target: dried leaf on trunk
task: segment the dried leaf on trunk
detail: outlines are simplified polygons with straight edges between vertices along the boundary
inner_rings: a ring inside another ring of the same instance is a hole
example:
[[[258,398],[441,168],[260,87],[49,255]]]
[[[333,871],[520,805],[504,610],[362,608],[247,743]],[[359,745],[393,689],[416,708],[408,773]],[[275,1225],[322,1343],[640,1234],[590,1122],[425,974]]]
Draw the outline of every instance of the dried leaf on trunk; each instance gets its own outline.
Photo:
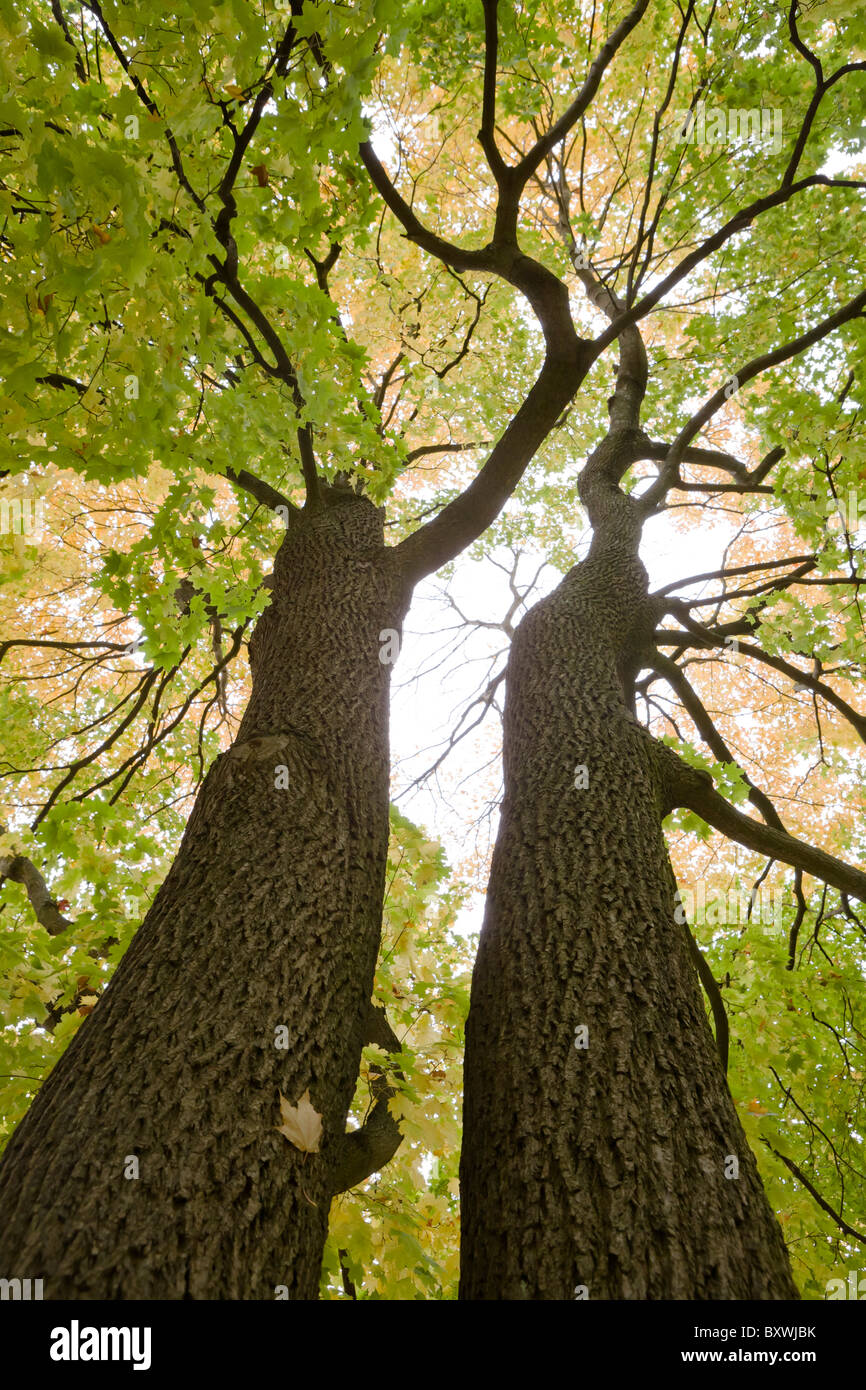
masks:
[[[319,1151],[319,1144],[322,1132],[322,1117],[311,1104],[308,1088],[295,1106],[290,1105],[280,1091],[280,1108],[283,1124],[276,1128],[296,1147],[304,1153],[314,1153]]]

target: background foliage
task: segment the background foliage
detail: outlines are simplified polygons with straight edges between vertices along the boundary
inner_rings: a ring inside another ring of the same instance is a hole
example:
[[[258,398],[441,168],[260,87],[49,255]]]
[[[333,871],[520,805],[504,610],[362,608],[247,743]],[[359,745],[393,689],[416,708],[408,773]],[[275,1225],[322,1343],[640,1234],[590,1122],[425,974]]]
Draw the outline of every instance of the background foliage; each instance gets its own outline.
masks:
[[[286,25],[286,4],[106,5],[103,12],[132,62],[126,71],[99,26],[99,7],[3,1],[0,76],[3,499],[44,503],[44,534],[2,533],[2,856],[24,855],[40,868],[70,926],[55,936],[38,923],[22,886],[5,879],[0,936],[4,1137],[103,989],[167,870],[205,767],[232,738],[249,691],[244,649],[282,531],[277,517],[231,481],[245,467],[293,501],[302,502],[301,432],[311,429],[324,475],[353,474],[387,510],[392,540],[457,493],[520,403],[542,358],[541,337],[527,310],[502,282],[455,274],[418,252],[383,211],[357,155],[368,128],[406,196],[432,229],[465,245],[485,244],[494,190],[477,139],[484,33],[480,0],[303,4],[298,33],[321,36],[331,70],[325,83],[309,45],[300,44],[262,112],[251,151],[229,193],[242,299],[232,301],[212,278],[233,133],[247,118]],[[597,333],[605,321],[582,292],[551,184],[567,186],[572,228],[608,282],[647,289],[732,210],[777,186],[812,92],[810,64],[792,50],[787,5],[695,5],[673,94],[668,89],[683,6],[657,0],[619,55],[573,140],[526,193],[522,245],[570,283],[578,328]],[[773,865],[763,882],[782,902],[779,920],[695,924],[732,1019],[731,1085],[806,1297],[824,1297],[826,1280],[857,1266],[866,1229],[863,1040],[866,926],[838,894]],[[865,335],[862,317],[734,395],[704,437],[753,465],[776,444],[786,449],[765,493],[735,497],[714,489],[725,473],[683,468],[692,488],[666,516],[665,542],[688,581],[696,537],[722,534],[730,566],[812,551],[817,563],[807,585],[719,599],[716,622],[753,613],[763,647],[805,671],[817,659],[844,700],[862,703],[866,444],[862,424]],[[460,1063],[473,939],[454,925],[467,885],[426,832],[395,811],[377,995],[403,1043],[398,1097],[406,1141],[388,1170],[335,1204],[321,1287],[328,1298],[454,1298],[456,1289]],[[652,439],[671,439],[696,405],[746,362],[801,332],[864,287],[861,191],[809,192],[771,212],[704,263],[644,325],[651,374],[643,422]],[[743,768],[782,808],[786,827],[855,863],[865,861],[863,743],[836,709],[734,651],[689,664],[689,676],[734,755],[717,760],[667,685],[646,681],[644,718],[741,800]],[[628,6],[529,0],[501,6],[498,107],[502,148],[513,153],[566,106],[599,44]],[[605,427],[615,357],[602,358],[474,555],[517,547],[564,573],[586,549],[576,485],[580,464]],[[835,84],[813,121],[804,168],[864,177],[863,73]],[[750,888],[768,866],[682,816],[668,827],[680,883]],[[740,140],[719,148],[681,143],[676,119],[698,100],[721,107],[778,109],[786,139],[779,151]],[[829,71],[864,57],[866,11],[840,1],[800,6],[800,32]],[[361,1122],[377,1054],[368,1048],[353,1114]],[[635,231],[659,216],[652,243],[634,261]],[[298,389],[273,369],[281,351],[294,363]],[[627,484],[639,488],[654,466],[638,464]],[[185,613],[176,592],[185,578],[194,588]]]

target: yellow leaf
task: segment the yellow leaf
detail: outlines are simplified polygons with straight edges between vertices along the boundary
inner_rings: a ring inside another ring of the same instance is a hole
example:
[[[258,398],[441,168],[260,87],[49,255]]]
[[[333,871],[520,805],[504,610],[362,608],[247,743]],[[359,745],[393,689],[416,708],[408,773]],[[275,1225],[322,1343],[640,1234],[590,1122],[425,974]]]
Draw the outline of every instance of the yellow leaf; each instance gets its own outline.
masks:
[[[311,1104],[308,1088],[295,1106],[290,1105],[279,1091],[281,1117],[284,1123],[276,1128],[291,1143],[301,1151],[307,1153],[315,1153],[319,1151],[319,1144],[322,1132],[322,1117]]]

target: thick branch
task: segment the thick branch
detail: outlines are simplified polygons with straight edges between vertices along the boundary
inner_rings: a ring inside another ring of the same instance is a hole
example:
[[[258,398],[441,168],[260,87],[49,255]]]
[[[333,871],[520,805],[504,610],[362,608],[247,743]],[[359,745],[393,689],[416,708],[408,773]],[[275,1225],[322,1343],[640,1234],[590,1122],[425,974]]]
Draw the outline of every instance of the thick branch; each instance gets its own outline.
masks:
[[[229,481],[245,490],[263,505],[275,510],[279,507],[284,507],[288,509],[289,514],[298,513],[299,509],[291,501],[265,481],[243,468],[238,470],[227,466],[225,475]]]
[[[543,159],[562,141],[587,109],[599,87],[604,73],[618,50],[630,33],[637,25],[648,7],[649,0],[639,0],[638,4],[629,12],[602,46],[590,67],[583,85],[577,96],[559,119],[544,136],[540,138],[516,167],[518,184],[521,189]]]
[[[656,752],[664,769],[667,811],[680,807],[686,807],[729,838],[762,855],[784,862],[809,874],[851,896],[866,902],[866,872],[849,865],[832,855],[785,832],[763,824],[741,813],[716,791],[709,774],[689,766],[667,745],[655,744]]]
[[[656,652],[652,658],[653,667],[665,678],[680,700],[705,742],[719,762],[740,766],[685,674],[676,663]],[[761,813],[766,823],[784,831],[784,826],[772,803],[763,791],[754,784],[744,769],[740,768],[741,775],[749,789],[749,799]]]
[[[489,166],[500,187],[507,169],[495,140],[495,98],[498,43],[498,29],[497,20],[498,0],[483,0],[485,24],[485,56],[481,128],[478,137]]]
[[[783,177],[783,184],[790,183],[794,176],[806,147],[811,128],[823,98],[835,83],[850,72],[865,70],[866,66],[863,62],[853,62],[844,64],[826,80],[822,64],[815,53],[802,40],[797,27],[797,16],[800,9],[800,0],[791,0],[788,15],[789,36],[793,47],[811,66],[815,75],[815,90],[800,127],[791,156]]]
[[[619,340],[619,358],[616,383],[613,396],[609,402],[609,420],[610,430],[639,428],[641,406],[646,392],[648,377],[648,361],[641,333],[636,324],[632,323],[623,330]],[[570,195],[565,169],[561,166],[557,176],[551,169],[551,178],[559,210],[558,228],[576,272],[592,302],[612,321],[625,310],[625,305],[612,288],[603,282],[592,268],[584,251],[578,248],[571,223],[569,207]]]
[[[0,882],[4,877],[19,883],[25,888],[37,918],[41,925],[52,935],[59,935],[73,924],[61,914],[42,876],[30,860],[22,856],[1,856],[0,861]]]
[[[403,1139],[399,1125],[390,1112],[388,1102],[397,1091],[380,1068],[371,1067],[371,1089],[375,1103],[362,1128],[343,1135],[336,1148],[333,1160],[331,1189],[333,1196],[353,1188],[384,1167],[393,1157]],[[393,1055],[400,1052],[401,1044],[391,1028],[384,1011],[371,1004],[365,1024],[364,1041],[378,1046]]]
[[[713,485],[700,483],[690,484],[678,480],[676,485],[679,490],[697,490],[707,492],[726,490],[744,492],[765,491],[773,494],[773,487],[760,488],[762,481],[785,453],[784,447],[776,446],[752,470],[734,456],[725,452],[688,444],[682,451],[680,461],[727,471],[739,481],[734,484]],[[661,441],[647,440],[645,458],[664,462],[672,452],[673,446]]]
[[[866,306],[866,290],[804,333],[771,351],[754,358],[738,370],[731,380],[736,391],[763,372],[797,356],[847,322],[862,315]],[[642,505],[651,510],[662,500],[669,489],[676,486],[679,480],[679,467],[691,442],[730,397],[730,381],[718,389],[691,418],[682,429],[671,447],[656,480],[641,498]]]
[[[360,154],[373,184],[388,207],[402,225],[408,239],[447,265],[458,270],[495,271],[494,257],[490,247],[473,250],[458,247],[425,228],[409,205],[395,187],[369,140],[360,144]]]
[[[74,41],[60,4],[60,0],[51,0],[52,14],[62,30],[67,43],[71,48],[74,54],[74,62],[76,74],[80,82],[87,83],[87,73],[79,51]]]
[[[492,524],[519,482],[527,465],[573,397],[586,371],[585,360],[578,350],[578,341],[575,336],[573,355],[564,362],[546,358],[540,374],[520,408],[493,449],[483,467],[461,495],[448,504],[435,518],[401,542],[395,552],[408,581],[413,584],[459,554]]]
[[[673,270],[624,313],[618,316],[594,342],[595,355],[600,355],[609,344],[617,339],[626,327],[644,317],[682,280],[698,265],[723,246],[736,234],[745,230],[762,214],[784,204],[792,197],[805,189],[822,186],[831,187],[862,188],[866,185],[863,181],[832,178],[826,175],[816,174],[780,188],[735,213],[721,228],[684,257]]]

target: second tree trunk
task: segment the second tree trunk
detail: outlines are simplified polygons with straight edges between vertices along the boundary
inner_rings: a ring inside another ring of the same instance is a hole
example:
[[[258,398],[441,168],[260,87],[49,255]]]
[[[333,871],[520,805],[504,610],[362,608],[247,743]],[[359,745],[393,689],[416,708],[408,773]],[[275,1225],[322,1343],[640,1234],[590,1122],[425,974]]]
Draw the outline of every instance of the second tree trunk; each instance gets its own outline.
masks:
[[[473,984],[467,1032],[463,1153],[462,1157],[462,1299],[764,1299],[797,1297],[784,1244],[737,1117],[709,1028],[685,931],[675,918],[674,883],[661,825],[665,810],[651,737],[635,722],[627,696],[644,634],[635,628],[645,607],[646,577],[632,549],[597,539],[589,558],[528,614],[519,628],[510,656],[505,714],[505,794]]]

